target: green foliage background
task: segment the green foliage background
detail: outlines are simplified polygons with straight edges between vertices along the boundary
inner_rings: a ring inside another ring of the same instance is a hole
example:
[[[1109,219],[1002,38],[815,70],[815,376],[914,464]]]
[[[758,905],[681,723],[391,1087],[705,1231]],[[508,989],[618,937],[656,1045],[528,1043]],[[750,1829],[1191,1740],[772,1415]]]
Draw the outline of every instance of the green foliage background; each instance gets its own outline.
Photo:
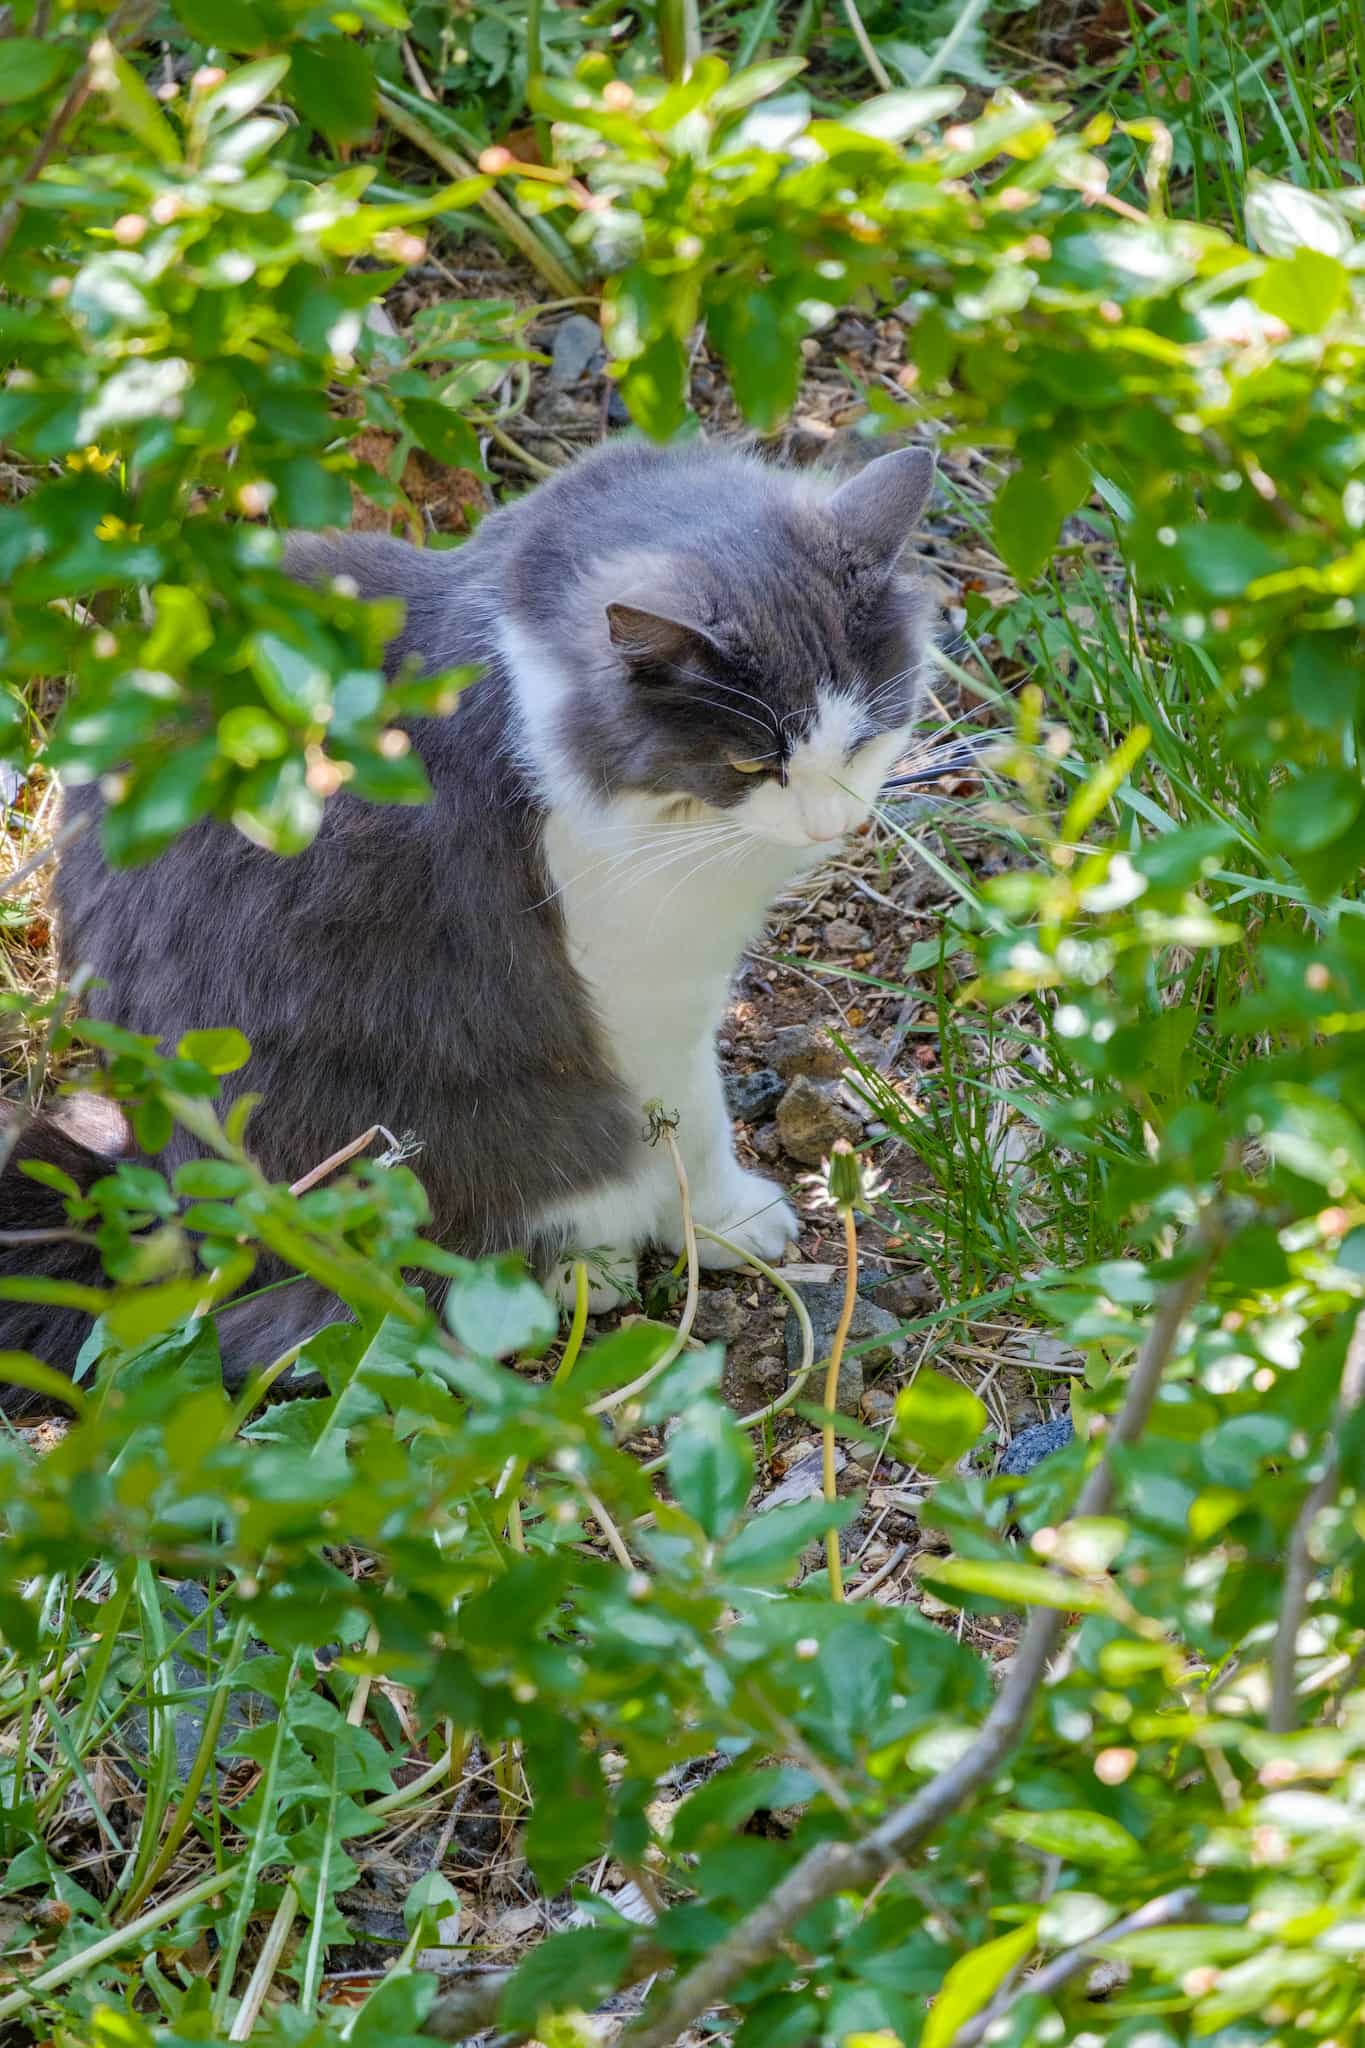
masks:
[[[881,1106],[940,1177],[925,1246],[953,1287],[926,1332],[971,1314],[971,1285],[1012,1289],[1086,1355],[1081,1440],[1022,1487],[944,1476],[922,1512],[952,1545],[935,1589],[970,1611],[1065,1610],[1078,1618],[1013,1747],[943,1820],[931,1853],[823,1900],[732,1981],[727,2031],[745,2048],[880,2037],[964,2048],[995,1998],[1003,2043],[1354,2042],[1365,1936],[1362,1413],[1349,1344],[1365,1287],[1365,943],[1360,920],[1365,337],[1354,10],[1216,9],[1197,49],[1184,10],[1143,20],[1076,112],[1010,88],[983,9],[858,23],[889,88],[869,96],[849,25],[764,6],[707,21],[717,53],[679,62],[695,24],[665,5],[622,37],[602,9],[302,9],[277,0],[78,10],[18,0],[0,34],[1,665],[7,755],[105,785],[111,858],[143,860],[208,811],[284,854],[308,844],[327,788],[420,802],[421,776],[390,730],[461,680],[383,684],[384,608],[305,595],[279,576],[277,528],[346,519],[352,481],[396,501],[353,448],[367,423],[447,463],[478,463],[477,409],[524,341],[512,307],[448,304],[396,337],[369,316],[433,222],[508,236],[558,297],[598,286],[617,376],[641,431],[686,427],[686,346],[703,322],[751,422],[772,426],[796,396],[804,335],[847,302],[908,307],[904,395],[867,394],[886,424],[929,419],[1005,462],[990,530],[1020,594],[972,618],[1033,666],[991,812],[1011,865],[985,884],[961,870],[950,950],[974,956],[970,985],[940,973],[946,1080],[923,1120]],[[650,1945],[588,1894],[589,1924],[534,1951],[501,1995],[505,2039],[650,1971],[678,1976],[717,1951],[812,1847],[858,1841],[959,1757],[994,1694],[984,1659],[912,1609],[838,1604],[796,1561],[845,1506],[745,1515],[754,1451],[719,1396],[719,1355],[686,1354],[605,1429],[587,1410],[660,1359],[668,1333],[637,1325],[547,1383],[515,1368],[551,1342],[554,1318],[515,1260],[473,1266],[425,1246],[417,1180],[375,1165],[299,1198],[264,1184],[213,1096],[246,1049],[226,1032],[165,1049],[76,1020],[56,1001],[33,1019],[57,1051],[75,1034],[99,1049],[151,1152],[179,1118],[207,1152],[174,1179],[127,1166],[71,1207],[109,1269],[71,1430],[41,1458],[14,1432],[0,1439],[0,2025],[87,2042],[265,2039],[395,2041],[449,2026],[418,1958],[452,1903],[435,1885],[412,1900],[409,1943],[358,2013],[330,2002],[323,1979],[362,1839],[418,1800],[449,1798],[471,1740],[504,1757],[506,1803],[547,1892],[607,1853],[665,1899]],[[209,1308],[248,1279],[259,1245],[338,1289],[358,1318],[306,1347],[324,1396],[262,1407],[277,1361],[234,1405],[221,1392]],[[1039,1054],[1015,1109],[1048,1141],[1022,1222],[972,1135],[991,1074],[970,1056],[992,1006]],[[227,1627],[204,1675],[205,1739],[185,1782],[176,1763],[173,1576],[202,1582]],[[1136,1355],[1163,1340],[1165,1376],[1142,1438],[1114,1456],[1119,1495],[1102,1518],[1066,1519]],[[947,1469],[980,1424],[925,1378],[900,1413],[902,1453]],[[89,1766],[137,1707],[149,1723],[134,1819],[111,1820]],[[233,1746],[260,1769],[245,1805],[224,1807],[213,1751],[230,1695],[250,1689],[276,1714]],[[380,1672],[415,1693],[427,1762],[418,1777],[391,1711],[352,1723],[356,1687]],[[1116,1997],[1087,2004],[1084,1971],[1031,1990],[1021,1966],[1094,1948],[1132,1968]],[[529,95],[552,156],[535,176],[486,154]],[[252,2010],[248,1933],[272,1913],[284,1998]],[[655,1780],[719,1748],[727,1762],[659,1828]],[[65,1866],[61,1824],[85,1800],[108,1850],[97,1873]],[[677,1416],[661,1478],[629,1455],[630,1429]],[[628,1533],[630,1569],[582,1546],[599,1505]],[[399,1277],[424,1264],[453,1280],[441,1325]],[[1110,1933],[1174,1893],[1178,1924]],[[1107,545],[1107,572],[1066,523],[1079,508]],[[1194,1306],[1157,1332],[1192,1263]],[[1014,1520],[1053,1532],[1032,1554],[1009,1539]],[[425,187],[395,136],[446,173]],[[749,1815],[775,1809],[790,1830],[744,1833]],[[68,679],[55,722],[35,678]],[[42,1368],[11,1357],[5,1376],[42,1388]],[[438,98],[414,92],[405,33]],[[343,1645],[322,1686],[313,1653]],[[212,1928],[210,1968],[184,1961]]]

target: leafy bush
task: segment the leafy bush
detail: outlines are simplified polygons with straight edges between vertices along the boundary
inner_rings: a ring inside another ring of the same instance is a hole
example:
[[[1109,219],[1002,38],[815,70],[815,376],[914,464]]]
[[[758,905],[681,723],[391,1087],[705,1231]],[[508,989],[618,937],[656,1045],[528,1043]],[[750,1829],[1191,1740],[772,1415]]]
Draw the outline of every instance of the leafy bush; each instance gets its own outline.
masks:
[[[179,1118],[206,1151],[174,1181],[127,1166],[71,1211],[111,1274],[70,1428],[41,1454],[13,1432],[0,1445],[2,2020],[90,2041],[459,2037],[483,2024],[564,2040],[564,2017],[619,1985],[659,1978],[633,2040],[661,2046],[722,1999],[742,2044],[1009,2041],[1351,2041],[1359,2038],[1365,1122],[1361,868],[1362,298],[1357,196],[1260,176],[1244,195],[1249,245],[1172,213],[1164,132],[1076,120],[1005,91],[967,118],[949,86],[893,91],[836,118],[804,99],[785,60],[731,73],[714,57],[663,85],[638,50],[621,77],[598,55],[532,85],[559,154],[545,176],[509,175],[523,237],[557,221],[584,272],[599,273],[622,390],[648,432],[683,423],[685,343],[703,319],[749,419],[770,426],[795,395],[803,336],[848,299],[904,307],[908,356],[899,394],[868,392],[873,421],[930,420],[1012,457],[991,527],[1019,594],[972,617],[1034,663],[992,804],[1010,864],[984,884],[964,876],[949,953],[974,953],[973,979],[939,975],[949,1033],[1001,1005],[1032,1057],[1011,1104],[1047,1141],[1022,1185],[1027,1231],[983,1233],[1001,1182],[964,1173],[959,1229],[1086,1360],[1077,1445],[1016,1486],[953,1469],[983,1420],[964,1390],[923,1371],[898,1405],[896,1448],[925,1471],[926,1583],[966,1614],[1029,1615],[1006,1670],[913,1609],[843,1601],[799,1560],[852,1506],[817,1502],[746,1517],[754,1447],[718,1396],[720,1357],[639,1323],[538,1374],[555,1322],[517,1261],[460,1262],[422,1245],[422,1190],[405,1168],[372,1166],[299,1196],[266,1185],[211,1100],[243,1047],[213,1032],[169,1052],[48,1012],[52,1050],[83,1032],[151,1150]],[[1,609],[11,757],[106,783],[112,857],[143,859],[208,811],[283,852],[306,844],[329,788],[421,800],[391,722],[454,685],[382,682],[385,608],[309,597],[282,581],[272,525],[346,518],[351,481],[396,496],[352,451],[365,421],[452,462],[478,459],[465,414],[522,346],[511,311],[458,306],[397,339],[366,317],[433,217],[489,200],[488,176],[387,198],[322,154],[368,135],[379,90],[412,132],[386,9],[332,19],[186,0],[162,27],[185,82],[163,97],[143,16],[27,18],[0,44],[5,457]],[[454,1790],[477,1743],[546,1893],[609,1855],[657,1909],[645,1933],[584,1890],[585,1923],[537,1947],[515,1973],[436,1984],[417,1960],[450,1921],[439,1884],[411,1899],[407,1945],[355,2012],[323,1982],[365,1835]],[[258,1244],[336,1289],[356,1314],[226,1398],[208,1309],[248,1278]],[[215,1762],[230,1699],[251,1692],[273,1710],[231,1744],[254,1774],[233,1804]],[[168,1586],[197,1581],[226,1630],[206,1637],[202,1688],[176,1675],[196,1621]],[[79,1871],[62,1854],[72,1812],[93,1817],[103,1860]],[[1136,143],[1147,151],[1146,210],[1106,192]],[[442,1323],[401,1278],[423,1263],[452,1279]],[[325,1391],[263,1407],[273,1377],[298,1361]],[[1119,1997],[1086,2001],[1096,1957],[1129,1967]],[[656,1804],[661,1778],[717,1754],[725,1765]],[[660,1480],[629,1445],[672,1417]],[[67,700],[50,738],[33,678],[62,676]],[[204,1711],[191,1761],[173,1740],[188,1690]],[[947,1181],[948,1147],[884,1103]],[[113,1743],[131,1779],[88,1768]],[[416,1701],[405,1725],[379,1678]]]

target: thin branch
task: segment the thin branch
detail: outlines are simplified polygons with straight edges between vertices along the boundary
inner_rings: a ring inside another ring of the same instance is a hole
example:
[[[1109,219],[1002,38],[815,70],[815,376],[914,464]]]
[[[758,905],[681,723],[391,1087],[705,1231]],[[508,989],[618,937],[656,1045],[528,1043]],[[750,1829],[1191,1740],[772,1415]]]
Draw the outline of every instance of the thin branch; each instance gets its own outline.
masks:
[[[957,1761],[890,1814],[870,1835],[857,1842],[824,1844],[812,1850],[748,1917],[671,1991],[654,2014],[626,2033],[628,2048],[669,2048],[705,2012],[722,2001],[734,1983],[777,1953],[794,1925],[817,1905],[841,1891],[863,1889],[922,1842],[990,1780],[1026,1732],[1049,1663],[1062,1638],[1066,1618],[1061,1610],[1033,1609],[999,1695],[974,1741]],[[1077,1518],[1104,1513],[1115,1491],[1114,1455],[1140,1438],[1185,1319],[1202,1292],[1221,1235],[1210,1217],[1190,1242],[1187,1271],[1163,1290],[1100,1458],[1082,1488],[1073,1512]]]
[[[1297,1649],[1314,1571],[1311,1543],[1314,1523],[1336,1494],[1340,1473],[1340,1439],[1344,1428],[1365,1396],[1365,1313],[1358,1314],[1346,1350],[1338,1398],[1320,1476],[1303,1503],[1294,1526],[1285,1562],[1283,1598],[1271,1659],[1272,1686],[1268,1722],[1270,1732],[1280,1734],[1292,1731],[1297,1723]]]
[[[1211,1917],[1211,1909],[1201,1907],[1197,1887],[1188,1885],[1153,1899],[1099,1931],[1091,1939],[1057,1955],[1030,1976],[1014,1984],[983,2011],[961,2027],[953,2037],[950,2048],[975,2048],[997,2021],[1024,1997],[1049,1998],[1096,1959],[1101,1949],[1130,1934],[1175,1923],[1202,1922]]]
[[[580,282],[524,217],[493,187],[482,192],[477,202],[558,296],[576,296]],[[436,134],[429,124],[407,109],[391,93],[381,90],[378,96],[381,111],[392,126],[453,179],[461,181],[479,176],[476,165]]]
[[[892,82],[868,34],[855,0],[841,0],[846,19],[865,63],[880,91],[885,92],[891,89]]]

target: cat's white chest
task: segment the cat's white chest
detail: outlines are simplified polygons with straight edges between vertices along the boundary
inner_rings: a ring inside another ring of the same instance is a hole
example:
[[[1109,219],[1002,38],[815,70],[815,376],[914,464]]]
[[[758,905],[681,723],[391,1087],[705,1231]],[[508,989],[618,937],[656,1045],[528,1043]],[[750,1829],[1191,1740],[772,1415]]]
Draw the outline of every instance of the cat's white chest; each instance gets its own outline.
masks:
[[[712,835],[597,822],[587,825],[557,811],[546,822],[544,854],[562,910],[569,958],[589,990],[615,1069],[642,1101],[675,1092],[720,1021],[738,959],[761,928],[773,898],[803,863],[789,849]]]

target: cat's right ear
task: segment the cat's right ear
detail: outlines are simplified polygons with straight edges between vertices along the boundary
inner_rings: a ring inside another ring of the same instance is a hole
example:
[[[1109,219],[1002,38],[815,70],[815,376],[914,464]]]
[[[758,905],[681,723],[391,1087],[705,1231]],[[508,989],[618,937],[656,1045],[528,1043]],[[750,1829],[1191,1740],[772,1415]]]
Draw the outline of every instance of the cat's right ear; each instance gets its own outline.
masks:
[[[918,446],[886,453],[869,461],[859,473],[832,493],[827,507],[845,541],[860,553],[891,567],[905,546],[931,492],[936,464],[931,450]]]
[[[645,667],[668,665],[690,665],[699,659],[714,658],[719,651],[709,635],[702,629],[664,614],[625,603],[613,602],[605,606],[611,643],[630,665]]]

